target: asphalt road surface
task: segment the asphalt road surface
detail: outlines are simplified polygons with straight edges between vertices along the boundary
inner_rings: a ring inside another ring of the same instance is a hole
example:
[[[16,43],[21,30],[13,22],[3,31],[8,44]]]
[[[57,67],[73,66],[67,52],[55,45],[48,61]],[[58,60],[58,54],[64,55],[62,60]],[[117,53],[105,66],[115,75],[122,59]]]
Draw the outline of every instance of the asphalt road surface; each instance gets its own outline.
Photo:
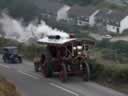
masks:
[[[120,36],[118,37],[113,37],[109,40],[112,42],[121,41],[119,40],[124,41],[128,41],[128,36]],[[105,39],[105,36],[93,33],[90,33],[90,36],[95,39],[99,41],[103,40],[104,37]]]
[[[23,64],[6,64],[1,61],[0,62],[0,73],[4,75],[7,79],[15,84],[22,95],[23,96],[128,96],[128,95],[115,91],[109,88],[104,87],[92,82],[85,82],[78,78],[70,78],[70,80],[66,83],[61,83],[57,78],[53,78],[49,79],[45,78],[39,73],[35,73],[34,71],[33,64],[30,62],[26,61],[25,60]]]

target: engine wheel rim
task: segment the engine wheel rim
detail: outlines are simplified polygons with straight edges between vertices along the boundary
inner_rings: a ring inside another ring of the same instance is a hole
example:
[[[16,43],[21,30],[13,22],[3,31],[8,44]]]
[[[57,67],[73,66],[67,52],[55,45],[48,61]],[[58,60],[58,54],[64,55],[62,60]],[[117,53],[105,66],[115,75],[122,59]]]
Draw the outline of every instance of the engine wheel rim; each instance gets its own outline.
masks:
[[[90,71],[89,64],[88,63],[84,63],[85,67],[85,70],[83,70],[83,78],[85,81],[89,81],[90,77]]]
[[[63,82],[65,82],[67,79],[67,74],[66,67],[63,63],[62,65],[62,69],[59,74],[59,79]]]
[[[49,76],[48,75],[47,65],[45,63],[42,67],[42,73],[44,76],[45,77]]]

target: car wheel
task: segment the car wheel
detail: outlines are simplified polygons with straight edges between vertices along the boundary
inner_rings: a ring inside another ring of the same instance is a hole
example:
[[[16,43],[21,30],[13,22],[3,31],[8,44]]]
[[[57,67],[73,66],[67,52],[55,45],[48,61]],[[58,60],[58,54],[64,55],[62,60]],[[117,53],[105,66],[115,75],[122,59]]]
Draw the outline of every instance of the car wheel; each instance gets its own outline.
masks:
[[[19,63],[23,63],[21,62],[23,61],[21,57],[19,57]]]
[[[89,64],[85,62],[83,64],[83,80],[85,81],[89,81],[90,77],[90,71]]]
[[[7,63],[7,58],[6,60],[5,56],[1,57],[3,58],[4,63]]]

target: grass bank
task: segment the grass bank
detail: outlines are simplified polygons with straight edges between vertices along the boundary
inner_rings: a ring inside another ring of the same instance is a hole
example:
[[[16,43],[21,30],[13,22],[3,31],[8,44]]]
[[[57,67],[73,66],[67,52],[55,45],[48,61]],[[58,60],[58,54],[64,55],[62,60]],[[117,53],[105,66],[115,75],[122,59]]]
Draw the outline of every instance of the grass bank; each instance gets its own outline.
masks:
[[[3,76],[0,76],[0,96],[21,96],[17,91],[15,85],[6,80]]]

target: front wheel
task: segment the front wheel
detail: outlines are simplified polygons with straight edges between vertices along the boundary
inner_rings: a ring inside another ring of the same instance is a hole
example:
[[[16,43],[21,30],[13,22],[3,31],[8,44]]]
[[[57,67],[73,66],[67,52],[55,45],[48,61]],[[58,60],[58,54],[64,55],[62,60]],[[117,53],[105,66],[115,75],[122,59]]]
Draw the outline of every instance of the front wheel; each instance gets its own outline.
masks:
[[[14,57],[13,60],[13,62],[18,63],[22,63],[22,58],[20,57]]]
[[[59,78],[62,82],[66,82],[68,77],[66,66],[65,64],[62,64],[62,68],[60,72],[59,73]]]
[[[90,77],[90,71],[89,64],[85,62],[84,64],[83,62],[83,71],[82,69],[83,73],[82,71],[83,75],[83,80],[85,81],[89,81]]]

